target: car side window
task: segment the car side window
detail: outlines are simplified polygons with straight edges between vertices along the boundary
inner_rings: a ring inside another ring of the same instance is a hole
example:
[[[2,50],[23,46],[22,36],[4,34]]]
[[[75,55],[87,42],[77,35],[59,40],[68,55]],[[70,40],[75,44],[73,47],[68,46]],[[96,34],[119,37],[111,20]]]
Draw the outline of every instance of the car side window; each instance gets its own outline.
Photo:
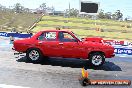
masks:
[[[59,32],[59,41],[64,42],[76,42],[76,39],[70,34],[66,32]]]
[[[43,41],[55,41],[56,39],[56,32],[45,32],[41,34],[38,38],[38,40]]]
[[[45,33],[42,33],[38,38],[38,40],[42,41],[43,39],[44,41]]]
[[[45,40],[48,41],[55,41],[56,39],[56,32],[46,32],[45,35]]]

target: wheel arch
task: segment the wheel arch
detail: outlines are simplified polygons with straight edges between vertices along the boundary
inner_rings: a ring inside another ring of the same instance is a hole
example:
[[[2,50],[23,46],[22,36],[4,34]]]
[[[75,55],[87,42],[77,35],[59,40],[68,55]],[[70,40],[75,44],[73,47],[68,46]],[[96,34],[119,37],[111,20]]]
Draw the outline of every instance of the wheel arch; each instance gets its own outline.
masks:
[[[37,49],[38,50],[43,54],[42,50],[40,48],[34,47],[30,47],[28,48],[27,48],[26,52],[27,52],[31,49]]]
[[[104,55],[105,57],[105,53],[101,51],[91,51],[88,55],[88,59],[90,56],[91,55],[94,53],[99,53]]]

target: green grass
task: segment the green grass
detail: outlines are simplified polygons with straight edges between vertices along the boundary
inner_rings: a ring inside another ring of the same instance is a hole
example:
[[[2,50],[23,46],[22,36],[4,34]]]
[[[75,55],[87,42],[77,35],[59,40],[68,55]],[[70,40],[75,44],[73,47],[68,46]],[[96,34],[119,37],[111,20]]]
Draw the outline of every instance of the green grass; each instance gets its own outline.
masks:
[[[105,19],[95,20],[88,19],[80,18],[66,18],[58,16],[45,16],[41,19],[52,19],[65,20],[74,21],[78,21],[91,22],[96,23],[94,22],[99,23],[105,23],[103,24],[107,23],[110,24],[114,24],[125,25],[123,24],[127,25],[130,25],[130,23],[126,22],[122,22],[110,20]]]
[[[58,21],[57,22],[53,21],[41,21],[37,24],[39,25],[40,24],[47,24],[51,26],[53,25],[68,26],[75,26],[84,27],[97,28],[97,27],[110,30],[111,29],[116,31],[120,30],[118,31],[125,31],[123,30],[130,31],[132,32],[132,28],[131,23],[127,22],[122,22],[110,20],[102,19],[104,20],[100,19],[102,20],[94,20],[88,19],[74,18],[66,18],[62,17],[58,16],[60,17],[56,16],[45,16],[41,19],[48,19],[53,20],[58,19]],[[64,20],[78,21],[81,23],[68,22],[69,23],[64,23]],[[91,24],[84,24],[80,22],[83,22],[81,21],[86,22],[91,22]],[[121,26],[127,26],[127,25],[131,26],[131,28],[123,27]],[[100,23],[103,25],[96,25],[95,27],[95,23]]]
[[[86,36],[90,37],[91,35],[91,37],[95,36],[102,37],[105,39],[109,39],[124,40],[132,41],[132,37],[131,39],[132,33],[132,28],[121,27],[120,25],[130,25],[130,23],[126,22],[122,22],[110,20],[100,19],[102,20],[96,20],[97,23],[104,23],[104,25],[95,25],[95,20],[88,19],[74,18],[64,18],[60,16],[44,16],[42,19],[42,21],[38,22],[37,26],[33,29],[34,32],[41,31],[39,30],[55,29],[55,26],[59,25],[60,26],[76,26],[76,28],[77,29],[67,29],[70,30],[82,37],[88,37]],[[96,27],[100,28],[105,29],[104,31],[105,32],[101,32],[93,30],[80,29],[78,28],[77,27],[95,28],[98,28]],[[88,24],[81,23],[82,21],[85,22],[90,22],[92,23]],[[67,23],[64,23],[66,22],[63,22],[67,20],[71,20]],[[124,31],[130,31],[126,33],[121,33]],[[110,32],[106,31],[105,30],[110,30],[114,32]],[[77,21],[80,23],[76,23],[72,21]],[[106,23],[110,26],[105,25]],[[48,25],[48,27],[46,26],[43,25]],[[56,20],[58,19],[58,21],[54,21]],[[47,20],[50,19],[49,21]],[[118,25],[115,25],[116,24]]]
[[[84,37],[93,37],[94,36],[99,37],[103,37],[105,39],[112,39],[121,40],[125,40],[132,41],[131,38],[132,33],[129,33],[125,34],[127,33],[113,32],[115,33],[111,32],[101,32],[93,30],[89,30],[77,29],[62,29],[65,30],[70,30],[77,34],[78,35],[83,38]],[[37,32],[43,30],[56,29],[53,27],[39,27],[39,26],[35,28],[34,31],[35,32]],[[128,37],[129,39],[130,40],[127,39]]]
[[[65,18],[61,16],[44,16],[41,21],[37,23],[37,26],[32,29],[33,32],[37,32],[41,30],[44,30],[55,29],[55,27],[59,25],[60,26],[68,26],[72,27],[74,26],[77,28],[75,29],[67,29],[70,30],[82,37],[91,37],[95,36],[102,37],[106,39],[126,40],[131,41],[132,41],[132,28],[120,27],[123,25],[130,25],[130,23],[126,22],[122,22],[110,20],[103,19],[99,20],[95,20],[79,18]],[[21,31],[23,31],[25,32],[37,19],[41,17],[41,15],[33,14],[26,13],[16,14],[12,12],[4,12],[0,11],[0,25],[2,25],[8,22],[10,23],[6,25],[3,25],[8,27],[1,31],[11,31],[11,30],[14,26],[17,30]],[[90,28],[100,28],[104,29],[104,32],[101,32],[93,30],[85,30]],[[122,33],[122,31],[130,31],[127,33]],[[95,25],[95,23],[99,23],[102,25]],[[110,30],[114,32],[107,32],[107,30]],[[80,29],[77,27],[85,27],[81,29]],[[67,21],[69,21],[68,23],[64,23]],[[85,24],[88,22],[90,22],[89,24]],[[48,25],[48,27],[46,26],[43,25]],[[15,19],[12,19],[13,18]],[[76,23],[77,22],[79,23]],[[19,28],[20,27],[22,28]]]
[[[71,26],[82,27],[95,28],[97,27],[105,29],[111,29],[114,30],[112,29],[119,31],[117,30],[121,31],[125,30],[130,31],[132,31],[132,28],[121,27],[117,26],[113,26],[99,25],[94,26],[96,25],[94,24],[87,24],[79,23],[67,22],[69,23],[61,22],[47,21],[41,21],[37,24],[40,25],[45,25],[43,24],[51,26],[54,25],[67,26]]]

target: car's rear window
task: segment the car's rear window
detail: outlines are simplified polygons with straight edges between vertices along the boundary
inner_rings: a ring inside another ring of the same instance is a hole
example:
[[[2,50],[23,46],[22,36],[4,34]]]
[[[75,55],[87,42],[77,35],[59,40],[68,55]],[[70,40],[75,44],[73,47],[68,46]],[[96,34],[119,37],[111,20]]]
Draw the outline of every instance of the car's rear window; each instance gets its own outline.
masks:
[[[40,40],[43,41],[41,40],[46,41],[55,41],[56,39],[56,32],[45,32],[41,34],[38,38],[38,40]]]

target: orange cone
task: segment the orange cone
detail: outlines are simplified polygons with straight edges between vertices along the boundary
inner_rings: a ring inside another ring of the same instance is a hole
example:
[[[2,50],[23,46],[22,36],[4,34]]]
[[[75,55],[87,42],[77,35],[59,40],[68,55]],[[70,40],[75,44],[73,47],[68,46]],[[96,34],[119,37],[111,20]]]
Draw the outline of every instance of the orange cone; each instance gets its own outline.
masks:
[[[87,78],[88,78],[88,72],[84,70],[84,66],[82,69],[82,77]]]

